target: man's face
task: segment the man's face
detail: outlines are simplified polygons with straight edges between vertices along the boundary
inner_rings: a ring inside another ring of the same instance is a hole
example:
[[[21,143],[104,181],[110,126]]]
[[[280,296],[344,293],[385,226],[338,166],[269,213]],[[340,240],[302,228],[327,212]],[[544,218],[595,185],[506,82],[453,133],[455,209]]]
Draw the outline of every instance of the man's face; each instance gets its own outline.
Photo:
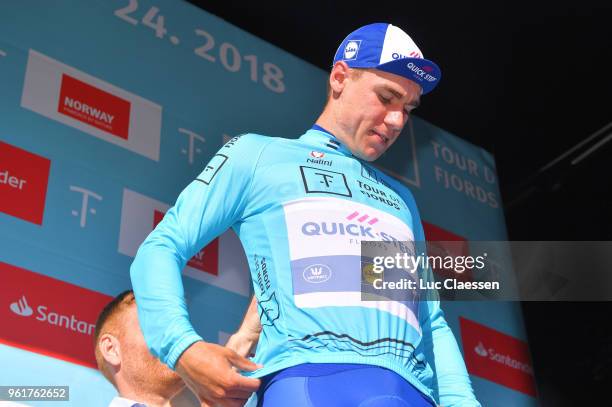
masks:
[[[406,78],[393,74],[373,69],[365,69],[358,72],[352,69],[338,97],[339,107],[337,121],[343,133],[343,139],[353,154],[358,157],[367,161],[373,161],[385,152],[397,139],[408,119],[410,112],[418,106],[421,92],[420,86]]]
[[[162,392],[178,392],[184,385],[180,376],[170,369],[151,354],[148,349],[138,321],[136,304],[131,304],[122,317],[123,328],[119,338],[121,346],[121,358],[122,356],[121,368],[126,378],[131,382],[144,388],[152,389],[158,389]]]

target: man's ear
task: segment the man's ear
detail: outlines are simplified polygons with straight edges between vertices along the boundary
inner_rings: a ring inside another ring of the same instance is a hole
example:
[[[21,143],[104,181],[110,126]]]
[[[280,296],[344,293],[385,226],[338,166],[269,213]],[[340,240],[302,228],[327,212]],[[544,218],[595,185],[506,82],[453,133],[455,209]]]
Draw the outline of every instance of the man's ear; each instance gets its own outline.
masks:
[[[121,349],[119,341],[116,337],[108,333],[104,333],[100,338],[98,344],[99,350],[104,360],[108,363],[116,368],[120,366],[122,358],[121,355]]]
[[[329,79],[329,84],[334,96],[338,96],[342,91],[346,85],[346,83],[350,76],[350,69],[346,62],[342,61],[337,61],[334,65],[330,74]]]

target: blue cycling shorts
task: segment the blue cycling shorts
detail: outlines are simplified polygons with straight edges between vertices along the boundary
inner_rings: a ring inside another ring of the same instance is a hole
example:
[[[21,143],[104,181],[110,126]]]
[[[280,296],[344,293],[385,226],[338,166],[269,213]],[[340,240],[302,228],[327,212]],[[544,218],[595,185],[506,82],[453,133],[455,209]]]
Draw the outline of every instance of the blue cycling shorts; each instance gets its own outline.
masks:
[[[393,371],[381,367],[359,364],[301,364],[262,378],[262,383],[258,392],[258,402],[257,407],[285,407],[289,405],[295,407],[433,407],[431,401],[403,378]]]

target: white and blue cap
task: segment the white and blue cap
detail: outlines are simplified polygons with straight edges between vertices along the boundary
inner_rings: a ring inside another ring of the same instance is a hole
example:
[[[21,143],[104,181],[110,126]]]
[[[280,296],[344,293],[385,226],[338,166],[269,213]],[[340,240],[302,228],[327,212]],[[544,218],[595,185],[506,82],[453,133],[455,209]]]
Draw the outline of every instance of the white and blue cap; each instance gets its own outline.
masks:
[[[424,95],[434,89],[441,77],[440,68],[433,62],[424,58],[422,53],[413,40],[404,31],[397,27],[386,23],[374,23],[360,28],[348,35],[340,45],[335,55],[333,63],[344,60],[350,68],[373,68],[405,77],[420,85]]]

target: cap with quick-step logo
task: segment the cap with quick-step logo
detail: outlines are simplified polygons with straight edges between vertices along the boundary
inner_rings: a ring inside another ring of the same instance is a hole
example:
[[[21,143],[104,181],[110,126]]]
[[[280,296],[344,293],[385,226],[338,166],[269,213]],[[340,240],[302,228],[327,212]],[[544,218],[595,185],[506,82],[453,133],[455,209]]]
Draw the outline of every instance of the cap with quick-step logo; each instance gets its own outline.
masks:
[[[424,95],[434,89],[441,77],[440,68],[433,62],[424,58],[422,53],[413,40],[402,29],[387,23],[375,23],[359,28],[348,35],[340,45],[335,55],[333,63],[344,60],[350,68],[373,68],[408,78],[421,86]]]

